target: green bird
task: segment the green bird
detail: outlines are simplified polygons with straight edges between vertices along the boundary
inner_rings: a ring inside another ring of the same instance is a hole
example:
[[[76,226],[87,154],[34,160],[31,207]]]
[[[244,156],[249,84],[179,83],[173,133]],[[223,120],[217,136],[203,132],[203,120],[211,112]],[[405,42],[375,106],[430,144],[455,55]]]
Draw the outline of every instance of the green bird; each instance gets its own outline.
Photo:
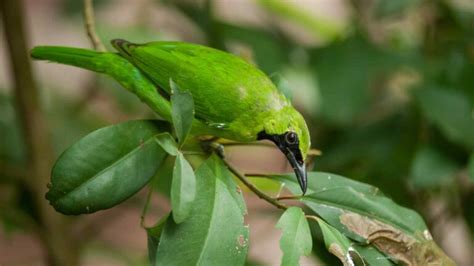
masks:
[[[171,122],[170,96],[173,92],[170,83],[171,79],[180,89],[191,92],[195,105],[195,117],[192,128],[192,135],[209,135],[241,142],[249,142],[266,139],[274,142],[285,155],[292,166],[304,194],[307,188],[307,178],[305,161],[310,145],[310,138],[306,122],[302,116],[264,73],[241,58],[225,52],[204,46],[181,42],[153,42],[142,44],[136,44],[116,38],[112,43],[119,53],[104,52],[68,47],[46,46],[35,47],[31,52],[32,58],[70,65],[109,75],[130,91],[135,94],[153,110],[164,119]]]

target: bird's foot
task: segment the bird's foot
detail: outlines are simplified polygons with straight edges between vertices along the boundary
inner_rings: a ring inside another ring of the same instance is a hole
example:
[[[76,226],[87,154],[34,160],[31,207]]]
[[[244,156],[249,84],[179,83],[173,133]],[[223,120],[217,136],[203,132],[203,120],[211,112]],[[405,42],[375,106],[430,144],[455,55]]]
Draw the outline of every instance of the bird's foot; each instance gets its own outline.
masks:
[[[223,145],[219,143],[214,140],[209,140],[211,141],[202,141],[201,144],[205,152],[215,152],[219,157],[223,159],[225,158],[224,147]]]

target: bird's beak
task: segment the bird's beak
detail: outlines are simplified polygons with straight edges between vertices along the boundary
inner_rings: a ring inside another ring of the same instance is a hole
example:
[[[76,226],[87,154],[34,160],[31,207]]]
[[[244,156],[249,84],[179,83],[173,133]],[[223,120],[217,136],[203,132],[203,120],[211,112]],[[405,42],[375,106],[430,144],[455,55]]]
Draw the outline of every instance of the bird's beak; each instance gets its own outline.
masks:
[[[303,193],[303,195],[306,193],[307,189],[307,174],[305,165],[304,161],[298,161],[295,156],[294,152],[287,148],[284,152],[294,171],[299,184]]]
[[[304,196],[307,190],[307,174],[304,161],[300,150],[297,143],[287,144],[285,141],[285,134],[280,135],[276,135],[268,134],[264,131],[263,131],[258,134],[257,139],[260,140],[267,139],[275,143],[280,150],[284,153],[291,165],[294,170],[297,179]]]

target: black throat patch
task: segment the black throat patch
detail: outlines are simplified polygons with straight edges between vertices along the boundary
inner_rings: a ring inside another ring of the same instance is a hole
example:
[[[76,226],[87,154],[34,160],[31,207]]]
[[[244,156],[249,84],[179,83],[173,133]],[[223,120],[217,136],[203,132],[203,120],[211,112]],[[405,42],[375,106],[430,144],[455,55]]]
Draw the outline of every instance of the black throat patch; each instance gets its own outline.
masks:
[[[277,134],[268,134],[264,131],[260,131],[257,136],[257,140],[269,140],[276,144],[276,145],[285,155],[289,152],[293,153],[297,161],[302,164],[303,160],[301,152],[299,148],[299,139],[296,137],[295,141],[292,143],[288,143],[287,140],[287,136],[291,132],[287,132],[279,135]]]

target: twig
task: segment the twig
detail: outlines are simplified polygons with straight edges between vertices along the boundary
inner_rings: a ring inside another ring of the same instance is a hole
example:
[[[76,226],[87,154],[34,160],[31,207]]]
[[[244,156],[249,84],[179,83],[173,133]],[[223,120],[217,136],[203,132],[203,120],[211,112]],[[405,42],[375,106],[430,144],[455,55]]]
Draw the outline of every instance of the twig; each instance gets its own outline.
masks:
[[[246,173],[245,175],[246,177],[259,178],[268,178],[270,176],[274,175],[278,175],[278,173]]]
[[[95,50],[104,52],[105,51],[106,51],[105,47],[97,34],[95,24],[94,12],[92,0],[83,0],[84,6],[83,14],[84,16],[84,21],[87,34]]]
[[[0,5],[1,16],[11,67],[11,73],[14,84],[13,92],[15,96],[18,118],[23,130],[23,136],[26,146],[28,173],[25,182],[31,192],[32,198],[35,204],[35,210],[38,215],[39,234],[47,252],[45,257],[49,260],[45,264],[54,265],[78,265],[78,252],[75,241],[69,234],[70,230],[65,217],[58,214],[47,203],[44,197],[51,170],[53,154],[49,129],[41,107],[38,90],[32,71],[28,54],[27,38],[24,28],[23,0],[1,0]]]
[[[281,196],[274,199],[279,201],[283,200],[298,200],[303,196],[299,195],[291,195],[289,196]]]
[[[224,163],[233,174],[246,186],[260,198],[268,202],[276,207],[280,209],[285,210],[288,208],[286,205],[282,204],[276,200],[266,194],[251,183],[247,178],[231,165],[229,164],[230,163],[223,158],[221,159]]]

